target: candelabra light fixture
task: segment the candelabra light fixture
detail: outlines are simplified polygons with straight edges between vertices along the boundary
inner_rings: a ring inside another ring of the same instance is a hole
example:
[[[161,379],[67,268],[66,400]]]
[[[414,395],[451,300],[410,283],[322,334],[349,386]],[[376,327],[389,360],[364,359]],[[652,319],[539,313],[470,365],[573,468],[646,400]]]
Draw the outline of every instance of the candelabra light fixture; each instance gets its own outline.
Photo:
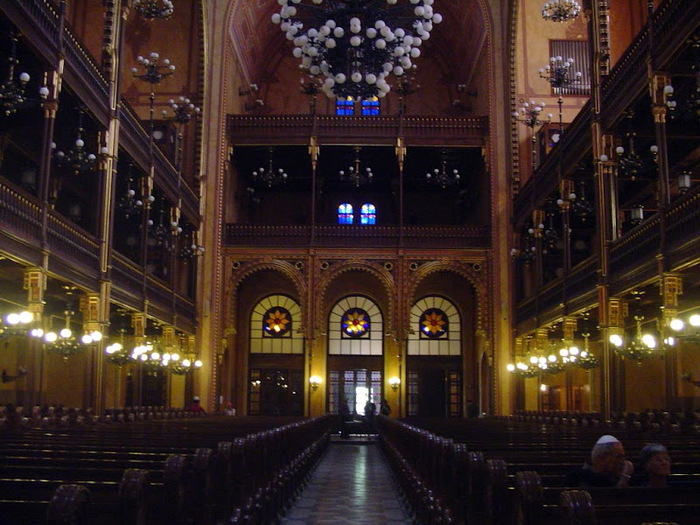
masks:
[[[272,22],[279,25],[288,40],[294,44],[293,55],[301,60],[300,68],[305,71],[320,84],[320,89],[329,97],[361,99],[377,96],[384,97],[391,89],[387,80],[391,74],[400,78],[415,67],[413,61],[421,55],[420,46],[429,38],[434,26],[442,21],[442,16],[433,10],[433,0],[346,0],[277,0],[281,7],[279,12],[272,15]]]
[[[586,198],[585,181],[579,181],[579,194],[573,193],[569,196],[571,203],[571,212],[583,222],[585,222],[592,218],[594,214],[594,205]]]
[[[552,0],[545,3],[542,8],[542,17],[546,20],[556,22],[565,22],[577,18],[581,11],[581,5],[575,0]]]
[[[137,56],[137,61],[142,70],[137,66],[131,69],[132,75],[136,78],[146,82],[154,86],[160,83],[168,76],[172,75],[175,70],[175,66],[171,64],[169,59],[165,58],[161,60],[159,54],[155,52],[151,52],[148,58],[141,56]]]
[[[370,166],[362,166],[360,157],[361,147],[357,146],[353,148],[355,154],[351,165],[345,170],[341,169],[338,173],[342,181],[351,181],[357,189],[361,186],[368,185],[372,183],[374,175]]]
[[[182,359],[176,358],[177,354],[173,354],[170,363],[170,370],[173,374],[180,375],[185,375],[200,369],[202,366],[202,361],[198,359],[190,358],[186,358]]]
[[[170,18],[174,11],[174,6],[172,0],[134,0],[134,7],[137,13],[142,17],[148,20],[164,20]]]
[[[448,169],[447,164],[447,151],[443,148],[441,151],[441,159],[440,166],[426,173],[426,180],[432,184],[439,185],[442,189],[446,189],[448,186],[452,186],[459,183],[460,179],[460,174],[457,168]]]
[[[569,58],[565,60],[560,56],[550,57],[550,63],[539,70],[540,77],[548,81],[554,90],[554,94],[562,94],[561,90],[573,84],[580,82],[583,74],[579,71],[571,75],[571,69],[574,63],[574,58]]]
[[[189,123],[192,118],[199,115],[201,111],[201,109],[193,103],[190,99],[180,95],[177,99],[171,99],[167,102],[173,112],[173,119],[177,124],[182,125]],[[164,117],[168,117],[168,111],[163,109],[162,113]]]

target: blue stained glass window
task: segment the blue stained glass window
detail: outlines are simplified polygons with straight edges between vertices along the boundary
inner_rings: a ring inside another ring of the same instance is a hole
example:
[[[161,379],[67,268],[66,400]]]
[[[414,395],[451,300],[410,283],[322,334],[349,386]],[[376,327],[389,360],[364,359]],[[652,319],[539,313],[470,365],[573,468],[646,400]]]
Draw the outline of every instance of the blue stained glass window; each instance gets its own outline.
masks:
[[[443,310],[436,308],[431,308],[424,311],[421,316],[419,322],[421,338],[437,339],[446,337],[449,327],[447,316]]]
[[[267,310],[263,318],[262,329],[263,327],[263,335],[269,337],[288,337],[291,335],[292,321],[291,315],[287,309],[278,306]]]
[[[361,210],[360,223],[363,225],[372,225],[376,224],[376,209],[374,205],[370,203],[362,204]]]
[[[370,320],[369,316],[365,310],[358,308],[353,308],[345,312],[342,317],[341,322],[342,333],[344,337],[358,338],[364,336],[369,332],[370,326]]]
[[[352,204],[347,203],[339,204],[338,211],[338,224],[353,224],[353,208]]]
[[[362,99],[362,115],[367,116],[375,116],[380,114],[379,100],[376,96],[366,99]]]
[[[336,115],[354,115],[354,101],[352,97],[348,97],[343,99],[339,97],[336,101]]]

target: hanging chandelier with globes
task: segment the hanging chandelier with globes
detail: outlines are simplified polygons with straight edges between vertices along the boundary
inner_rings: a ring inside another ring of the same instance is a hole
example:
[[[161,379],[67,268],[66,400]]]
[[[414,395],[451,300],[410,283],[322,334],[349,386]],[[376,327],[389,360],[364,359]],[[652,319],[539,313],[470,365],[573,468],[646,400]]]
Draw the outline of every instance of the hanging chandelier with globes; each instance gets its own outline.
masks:
[[[300,68],[305,71],[320,84],[322,91],[330,98],[343,98],[364,99],[374,97],[384,97],[391,90],[388,80],[390,75],[402,77],[416,67],[413,61],[421,55],[420,46],[428,39],[434,26],[442,21],[442,16],[433,10],[433,0],[279,0],[280,11],[272,15],[272,22],[279,25],[286,37],[294,46],[293,55],[301,60]]]
[[[565,22],[577,18],[581,11],[581,5],[575,0],[552,0],[544,4],[542,8],[542,15],[545,20],[556,22]]]
[[[164,20],[170,18],[174,11],[173,1],[169,0],[134,0],[134,8],[139,15],[145,19],[150,20]]]

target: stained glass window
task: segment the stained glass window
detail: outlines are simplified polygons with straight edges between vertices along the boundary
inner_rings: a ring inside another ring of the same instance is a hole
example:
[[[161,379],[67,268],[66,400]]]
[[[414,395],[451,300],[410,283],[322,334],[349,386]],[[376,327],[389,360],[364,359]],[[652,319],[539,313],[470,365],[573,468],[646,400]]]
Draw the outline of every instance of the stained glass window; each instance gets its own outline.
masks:
[[[268,309],[263,317],[263,335],[269,337],[289,337],[292,326],[292,318],[288,310],[278,306]]]
[[[338,206],[338,224],[353,224],[353,208],[352,204],[347,203],[343,203]]]
[[[375,116],[380,114],[380,110],[379,101],[378,97],[375,96],[370,98],[362,100],[362,115],[367,116]]]
[[[352,97],[348,96],[347,98],[338,98],[336,101],[336,115],[354,115],[354,101]]]
[[[437,339],[447,336],[449,325],[447,315],[441,309],[435,308],[431,308],[426,310],[421,314],[419,322],[421,337],[432,339]]]
[[[365,310],[358,308],[354,308],[346,311],[343,315],[341,321],[341,326],[343,337],[359,338],[368,334],[370,327],[370,318]]]
[[[376,209],[374,205],[370,203],[367,203],[362,205],[361,209],[360,224],[367,225],[372,225],[376,224]]]

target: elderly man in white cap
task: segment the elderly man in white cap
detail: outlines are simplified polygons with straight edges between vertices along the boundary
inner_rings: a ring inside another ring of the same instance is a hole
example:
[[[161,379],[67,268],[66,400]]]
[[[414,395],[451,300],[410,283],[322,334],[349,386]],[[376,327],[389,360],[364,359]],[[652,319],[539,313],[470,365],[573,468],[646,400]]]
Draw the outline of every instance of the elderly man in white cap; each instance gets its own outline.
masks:
[[[566,478],[565,485],[579,487],[627,487],[634,470],[633,464],[626,457],[622,443],[612,435],[604,435],[595,444],[591,453],[591,462],[585,462],[583,466],[569,473]]]

